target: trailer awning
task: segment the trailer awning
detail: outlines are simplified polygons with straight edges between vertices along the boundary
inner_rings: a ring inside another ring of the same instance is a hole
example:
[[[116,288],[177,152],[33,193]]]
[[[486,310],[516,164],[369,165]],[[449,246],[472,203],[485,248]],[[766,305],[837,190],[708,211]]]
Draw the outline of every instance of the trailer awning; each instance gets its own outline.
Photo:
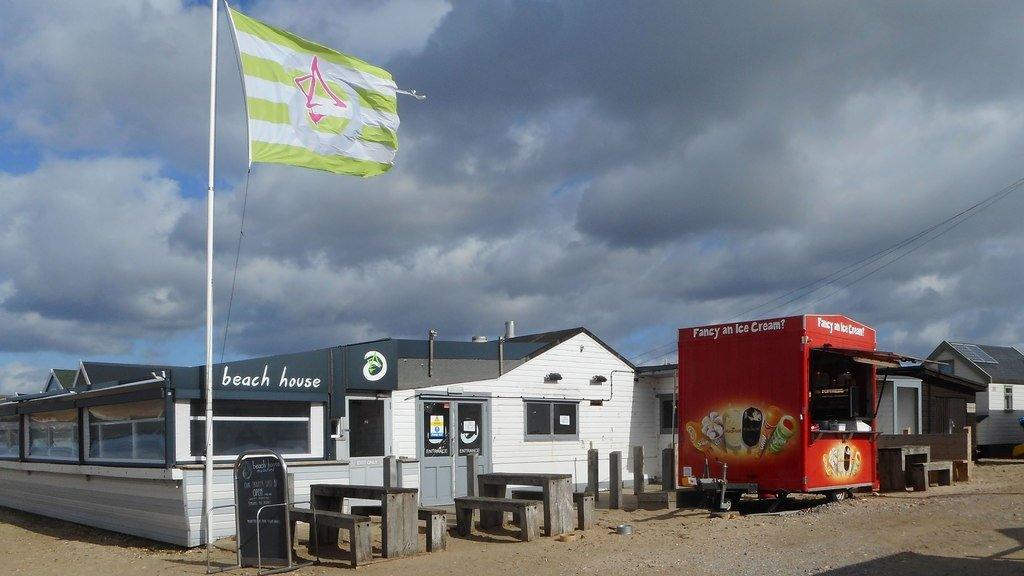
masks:
[[[899,368],[902,362],[913,362],[918,360],[910,357],[891,352],[848,349],[829,347],[815,348],[815,350],[831,354],[839,355],[848,357],[857,362],[874,365],[885,368]]]

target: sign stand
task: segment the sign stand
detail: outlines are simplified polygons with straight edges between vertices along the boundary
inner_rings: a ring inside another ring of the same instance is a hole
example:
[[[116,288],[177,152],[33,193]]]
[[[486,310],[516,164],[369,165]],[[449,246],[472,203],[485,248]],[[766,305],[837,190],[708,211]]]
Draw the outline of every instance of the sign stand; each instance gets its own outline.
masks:
[[[318,562],[312,561],[296,564],[292,555],[292,536],[289,506],[293,504],[288,483],[287,465],[281,455],[269,450],[255,450],[242,453],[236,458],[233,468],[233,488],[234,504],[218,506],[214,508],[235,508],[236,565],[211,569],[209,548],[207,554],[207,574],[223,572],[245,567],[256,567],[258,576],[289,572]],[[264,571],[265,564],[274,568]]]

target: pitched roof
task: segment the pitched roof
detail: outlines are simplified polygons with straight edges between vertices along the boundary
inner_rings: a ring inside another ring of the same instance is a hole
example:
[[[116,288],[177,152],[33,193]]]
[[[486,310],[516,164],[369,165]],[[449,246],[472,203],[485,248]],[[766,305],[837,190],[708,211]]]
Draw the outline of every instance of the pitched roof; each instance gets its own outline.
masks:
[[[532,358],[579,334],[586,334],[618,358],[628,366],[635,369],[635,365],[613,348],[599,338],[585,327],[578,327],[573,328],[513,337],[505,342],[522,343],[542,343],[546,345],[526,357],[527,359]]]
[[[77,372],[77,370],[58,369],[53,369],[52,372],[62,387],[66,390],[71,390],[73,386]]]
[[[1014,347],[977,344],[962,342],[948,342],[953,350],[960,356],[990,376],[992,383],[1024,384],[1024,355]],[[965,356],[954,344],[976,346],[991,357],[996,362],[977,362]]]

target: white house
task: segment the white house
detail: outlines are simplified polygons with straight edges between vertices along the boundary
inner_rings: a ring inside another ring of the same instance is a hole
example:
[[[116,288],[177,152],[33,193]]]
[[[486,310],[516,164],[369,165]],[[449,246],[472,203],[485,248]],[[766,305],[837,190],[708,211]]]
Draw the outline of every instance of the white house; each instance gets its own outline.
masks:
[[[984,345],[959,342],[944,341],[930,354],[929,359],[941,363],[943,369],[951,371],[955,375],[985,384],[987,389],[976,394],[977,444],[982,455],[1004,455],[1015,445],[1024,443],[1024,429],[1019,423],[1024,414],[1024,355],[1014,347]]]
[[[623,478],[630,478],[634,467],[632,446],[645,446],[645,471],[648,478],[659,474],[659,444],[658,397],[651,385],[637,385],[634,366],[584,327],[506,339],[506,347],[521,344],[541,345],[514,367],[494,378],[455,382],[395,390],[390,397],[390,433],[393,455],[419,460],[421,497],[424,504],[445,504],[455,495],[465,494],[466,454],[478,453],[481,471],[515,471],[571,474],[578,490],[587,484],[587,454],[590,447],[599,450],[601,484],[606,487],[609,475],[608,458],[611,451],[621,451],[624,465]]]

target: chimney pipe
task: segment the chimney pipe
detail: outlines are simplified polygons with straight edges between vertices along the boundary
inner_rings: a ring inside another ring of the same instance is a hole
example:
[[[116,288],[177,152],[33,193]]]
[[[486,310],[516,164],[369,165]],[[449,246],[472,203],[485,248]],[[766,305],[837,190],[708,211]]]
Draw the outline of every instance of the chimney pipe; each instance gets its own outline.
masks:
[[[515,323],[512,319],[505,322],[505,338],[510,339],[515,337]]]
[[[432,329],[428,333],[428,378],[432,376],[432,368],[434,357],[434,349],[435,339],[437,335],[437,331]]]

